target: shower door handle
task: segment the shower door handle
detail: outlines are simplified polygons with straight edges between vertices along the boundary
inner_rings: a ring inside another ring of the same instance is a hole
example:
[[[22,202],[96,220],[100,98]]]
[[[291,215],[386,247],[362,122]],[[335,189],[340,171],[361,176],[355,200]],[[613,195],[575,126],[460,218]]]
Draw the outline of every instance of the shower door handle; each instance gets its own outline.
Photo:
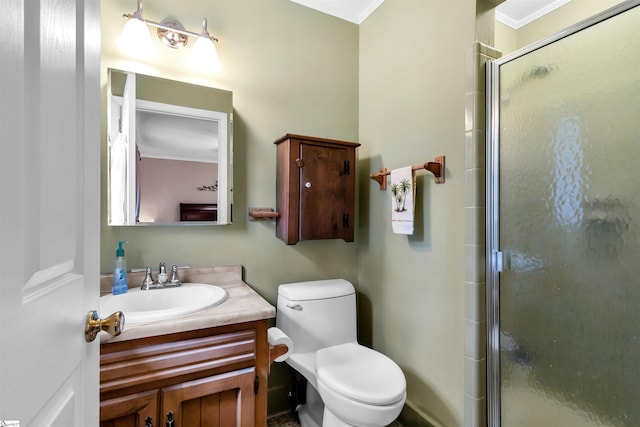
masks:
[[[494,264],[496,272],[501,272],[511,270],[511,260],[512,254],[510,250],[503,251],[494,251]]]

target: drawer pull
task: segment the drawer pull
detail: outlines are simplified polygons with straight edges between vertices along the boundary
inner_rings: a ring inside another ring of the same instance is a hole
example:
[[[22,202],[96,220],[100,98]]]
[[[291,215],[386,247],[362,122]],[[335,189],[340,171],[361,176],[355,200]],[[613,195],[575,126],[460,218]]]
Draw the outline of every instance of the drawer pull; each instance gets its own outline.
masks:
[[[153,427],[152,421],[152,417],[151,416],[147,416],[145,419],[145,427]]]

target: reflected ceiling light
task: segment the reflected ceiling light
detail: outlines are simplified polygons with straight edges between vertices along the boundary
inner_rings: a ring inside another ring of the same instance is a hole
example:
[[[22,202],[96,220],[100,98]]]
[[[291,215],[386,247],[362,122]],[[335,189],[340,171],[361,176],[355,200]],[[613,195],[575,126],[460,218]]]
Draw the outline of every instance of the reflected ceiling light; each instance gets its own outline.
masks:
[[[180,22],[174,17],[166,18],[160,23],[144,19],[142,15],[142,0],[137,0],[137,10],[131,14],[123,14],[123,18],[127,19],[123,32],[117,42],[120,47],[141,58],[148,58],[153,51],[147,25],[157,28],[158,37],[167,46],[174,49],[178,49],[187,45],[190,37],[197,37],[193,51],[188,61],[191,66],[207,71],[218,71],[221,66],[214,43],[219,40],[210,35],[207,29],[207,20],[204,18],[201,32],[197,33],[186,30]],[[135,27],[135,30],[128,30],[129,27]]]

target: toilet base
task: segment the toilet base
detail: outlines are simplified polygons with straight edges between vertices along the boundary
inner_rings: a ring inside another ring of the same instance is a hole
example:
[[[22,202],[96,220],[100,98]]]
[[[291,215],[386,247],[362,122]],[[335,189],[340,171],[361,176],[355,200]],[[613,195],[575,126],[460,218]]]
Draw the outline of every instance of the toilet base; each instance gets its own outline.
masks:
[[[340,419],[334,414],[326,408],[319,393],[311,383],[307,381],[306,388],[306,403],[298,406],[296,409],[301,426],[302,427],[358,427],[347,423]]]
[[[339,419],[336,415],[331,412],[325,407],[323,414],[323,422],[322,427],[355,427],[346,423]]]
[[[312,384],[307,381],[306,388],[306,403],[297,407],[296,410],[300,421],[301,427],[322,427],[323,423],[323,419],[324,405],[319,394]]]

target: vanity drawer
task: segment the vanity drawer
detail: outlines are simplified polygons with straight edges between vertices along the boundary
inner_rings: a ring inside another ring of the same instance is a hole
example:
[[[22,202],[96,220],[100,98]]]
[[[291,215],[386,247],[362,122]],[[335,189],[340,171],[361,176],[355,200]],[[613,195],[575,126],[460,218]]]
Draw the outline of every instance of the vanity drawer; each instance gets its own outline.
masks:
[[[180,383],[204,377],[254,366],[256,358],[256,329],[240,329],[223,327],[133,340],[101,345],[100,366],[100,391],[102,399],[125,393],[133,393]]]

